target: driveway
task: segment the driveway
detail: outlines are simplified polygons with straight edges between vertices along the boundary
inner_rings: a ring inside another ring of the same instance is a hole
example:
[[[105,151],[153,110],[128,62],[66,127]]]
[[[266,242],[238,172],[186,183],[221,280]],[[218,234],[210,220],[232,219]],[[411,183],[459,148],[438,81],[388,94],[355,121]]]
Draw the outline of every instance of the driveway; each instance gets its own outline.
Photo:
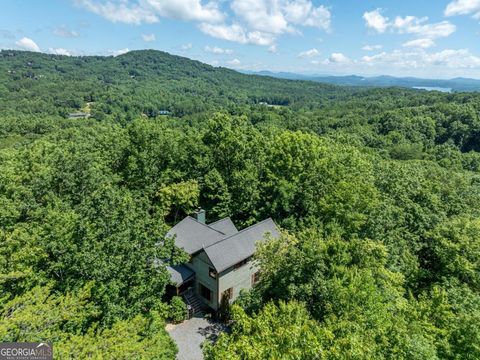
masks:
[[[172,324],[167,325],[166,329],[177,345],[179,350],[177,357],[178,360],[199,360],[203,359],[201,347],[202,342],[207,338],[213,341],[215,340],[219,333],[225,329],[225,325],[203,317],[193,317],[193,318],[176,325]]]

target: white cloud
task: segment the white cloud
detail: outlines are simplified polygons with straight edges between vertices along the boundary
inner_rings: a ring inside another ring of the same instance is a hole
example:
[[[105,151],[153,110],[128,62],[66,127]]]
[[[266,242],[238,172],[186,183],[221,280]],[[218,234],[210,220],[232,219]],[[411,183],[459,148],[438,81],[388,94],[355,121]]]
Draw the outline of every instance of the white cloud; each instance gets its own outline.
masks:
[[[54,35],[61,37],[67,38],[71,38],[78,37],[79,35],[79,33],[73,30],[71,30],[64,26],[60,26],[53,30]]]
[[[185,51],[188,50],[192,49],[193,45],[190,43],[186,43],[188,44],[184,44],[180,46],[180,49]]]
[[[286,32],[292,32],[293,28],[289,24],[281,10],[277,0],[271,2],[264,0],[233,0],[231,4],[231,8],[236,15],[247,23],[248,27],[252,29],[265,32],[270,32],[276,34],[280,34]]]
[[[206,34],[216,38],[236,42],[243,44],[251,44],[268,46],[272,45],[275,39],[274,34],[265,33],[258,31],[252,31],[250,32],[238,24],[227,25],[221,24],[215,24],[201,23],[199,26],[200,30]]]
[[[454,0],[449,3],[446,8],[444,12],[445,16],[466,15],[472,15],[479,20],[480,16],[480,0]]]
[[[407,16],[403,18],[401,17],[396,17],[394,23],[393,21],[392,27],[400,33],[415,34],[425,38],[435,39],[441,37],[447,37],[456,31],[456,26],[447,21],[443,21],[438,23],[426,24],[428,17],[419,18],[414,16]]]
[[[330,30],[331,22],[331,14],[329,10],[324,6],[320,6],[316,8],[311,8],[313,7],[312,3],[304,1],[297,1],[297,3],[307,3],[306,7],[310,11],[305,12],[303,17],[295,18],[292,22],[296,24],[307,26],[316,27],[328,31]],[[288,11],[287,13],[287,19],[289,18]],[[294,3],[290,3],[292,7]]]
[[[268,52],[274,54],[276,54],[278,52],[276,44],[271,45],[268,49]]]
[[[49,50],[48,52],[52,54],[59,55],[72,56],[72,54],[69,50],[62,48],[49,48]]]
[[[233,0],[231,4],[231,8],[238,18],[244,21],[250,29],[277,34],[297,32],[294,25],[314,27],[326,30],[330,30],[331,18],[331,14],[329,10],[322,5],[315,7],[311,1],[306,0]]]
[[[275,40],[275,39],[274,35],[268,33],[257,31],[247,32],[247,39],[248,39],[247,43],[248,43],[265,46],[270,46]]]
[[[297,57],[302,58],[310,58],[315,57],[320,55],[320,53],[317,49],[313,48],[312,49],[301,52],[297,55]]]
[[[150,9],[159,16],[175,19],[200,21],[207,22],[219,22],[224,20],[224,14],[219,10],[217,1],[212,1],[202,5],[202,0],[144,0],[140,2],[146,7],[152,8]]]
[[[247,43],[247,39],[244,28],[237,24],[227,25],[218,25],[203,23],[199,25],[200,30],[206,34],[211,36],[217,38],[230,41],[242,43]]]
[[[227,60],[227,64],[233,67],[237,67],[241,65],[241,61],[239,59],[235,58],[235,59],[228,61]]]
[[[110,54],[114,56],[115,57],[129,52],[130,50],[127,48],[123,48],[125,49],[114,50],[110,50],[109,53]]]
[[[332,53],[330,57],[324,61],[324,64],[347,64],[352,62],[348,57],[341,53]]]
[[[129,24],[156,23],[162,17],[191,21],[219,22],[224,19],[224,15],[218,8],[217,0],[202,4],[201,0],[103,0],[99,1],[89,0],[74,0],[78,6],[103,17],[113,22],[121,22]]]
[[[381,14],[382,9],[378,8],[374,10],[369,12],[365,12],[363,15],[363,19],[365,20],[366,24],[367,27],[373,29],[379,33],[384,33],[387,29],[389,26],[389,19]]]
[[[227,2],[223,0],[74,0],[78,6],[103,17],[110,21],[131,24],[157,23],[162,17],[181,20],[198,22],[200,31],[213,37],[245,44],[251,44],[267,46],[273,45],[278,35],[288,33],[301,33],[296,27],[315,27],[329,32],[331,24],[331,14],[329,9],[323,5],[315,6],[312,0],[230,0],[231,13],[223,12],[220,6],[226,6]]]
[[[362,50],[367,51],[373,51],[382,49],[382,45],[366,45],[362,47]]]
[[[158,22],[159,20],[158,16],[153,12],[151,8],[142,3],[142,5],[137,3],[131,4],[125,1],[116,1],[96,2],[92,0],[75,0],[76,5],[83,8],[93,13],[101,16],[110,21],[115,22],[113,23],[120,22],[130,24],[136,24],[147,23],[149,24]]]
[[[388,30],[394,31],[401,34],[413,34],[423,38],[435,39],[441,37],[447,37],[456,31],[456,26],[448,21],[444,21],[436,23],[428,23],[428,17],[419,18],[414,16],[408,16],[402,17],[398,16],[391,22],[388,17],[384,17],[381,13],[382,9],[377,9],[370,12],[365,12],[363,16],[367,27],[373,29],[379,33],[383,33]]]
[[[156,38],[155,34],[151,33],[152,34],[142,34],[142,37],[143,41],[148,42],[152,42],[156,40]]]
[[[39,47],[32,39],[25,37],[19,40],[15,43],[20,49],[30,51],[36,52],[40,52],[40,48]]]
[[[408,51],[396,50],[390,53],[383,52],[372,56],[364,56],[361,60],[362,63],[371,67],[380,68],[383,66],[390,69],[395,68],[407,69],[409,71],[416,69],[425,69],[437,71],[445,68],[454,70],[463,69],[480,69],[480,58],[472,54],[466,49],[452,50],[454,49],[447,49],[439,52],[429,53],[420,49],[421,50]]]
[[[205,46],[204,51],[207,52],[219,55],[222,54],[232,54],[233,52],[233,50],[229,49],[225,49],[215,46],[211,47],[209,46]]]
[[[429,48],[435,46],[435,42],[431,39],[427,38],[421,38],[423,39],[418,39],[410,41],[407,42],[403,44],[404,47],[423,48]]]

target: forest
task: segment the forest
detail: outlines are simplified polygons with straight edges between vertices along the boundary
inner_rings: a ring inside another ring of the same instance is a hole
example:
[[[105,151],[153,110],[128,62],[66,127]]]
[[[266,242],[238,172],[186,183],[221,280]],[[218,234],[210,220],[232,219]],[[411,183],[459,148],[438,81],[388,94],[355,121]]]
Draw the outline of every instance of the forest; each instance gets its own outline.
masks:
[[[255,256],[262,270],[259,284],[230,307],[231,331],[204,346],[205,359],[480,359],[480,94],[430,92],[397,88],[343,87],[312,82],[247,75],[154,50],[134,51],[115,57],[73,57],[7,50],[0,51],[0,341],[52,341],[58,359],[174,359],[177,349],[164,328],[174,315],[175,306],[164,297],[169,278],[166,268],[152,260],[161,258],[175,265],[186,260],[185,254],[163,236],[178,219],[200,206],[206,209],[210,222],[229,215],[242,228],[271,216],[282,229],[282,238],[261,243]],[[89,118],[68,118],[74,112],[87,112]]]

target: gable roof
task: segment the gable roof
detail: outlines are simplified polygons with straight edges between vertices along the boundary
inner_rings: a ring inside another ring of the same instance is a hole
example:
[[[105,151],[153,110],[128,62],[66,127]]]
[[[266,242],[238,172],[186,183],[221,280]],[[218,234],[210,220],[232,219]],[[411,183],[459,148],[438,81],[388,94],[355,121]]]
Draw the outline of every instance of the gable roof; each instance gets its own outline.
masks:
[[[239,232],[238,231],[234,224],[230,218],[231,217],[227,217],[212,223],[208,224],[209,227],[221,232],[226,235],[229,236]]]
[[[176,236],[175,241],[176,246],[184,249],[190,255],[195,253],[206,247],[215,243],[225,238],[225,234],[208,226],[208,225],[202,223],[189,216],[188,216],[173,227],[170,230],[166,235],[168,237]]]
[[[265,220],[240,231],[217,242],[205,247],[204,250],[217,271],[220,272],[228,268],[241,261],[246,259],[254,254],[256,249],[256,242],[265,240],[265,236],[268,232],[275,238],[280,236],[278,228],[271,218]]]

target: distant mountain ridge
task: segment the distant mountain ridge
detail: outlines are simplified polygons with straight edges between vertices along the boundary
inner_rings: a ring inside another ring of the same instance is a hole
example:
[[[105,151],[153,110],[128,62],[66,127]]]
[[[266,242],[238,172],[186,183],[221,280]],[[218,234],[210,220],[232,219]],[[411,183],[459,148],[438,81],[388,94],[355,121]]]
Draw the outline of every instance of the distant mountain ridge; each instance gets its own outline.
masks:
[[[451,79],[427,79],[412,77],[397,77],[385,75],[380,76],[368,77],[353,75],[342,76],[316,75],[310,75],[285,72],[281,72],[261,71],[257,72],[253,71],[244,71],[244,73],[293,80],[306,80],[326,83],[338,85],[359,86],[378,87],[390,87],[394,86],[412,88],[420,87],[435,88],[450,89],[455,92],[472,91],[480,91],[480,80],[468,78],[459,77]]]

